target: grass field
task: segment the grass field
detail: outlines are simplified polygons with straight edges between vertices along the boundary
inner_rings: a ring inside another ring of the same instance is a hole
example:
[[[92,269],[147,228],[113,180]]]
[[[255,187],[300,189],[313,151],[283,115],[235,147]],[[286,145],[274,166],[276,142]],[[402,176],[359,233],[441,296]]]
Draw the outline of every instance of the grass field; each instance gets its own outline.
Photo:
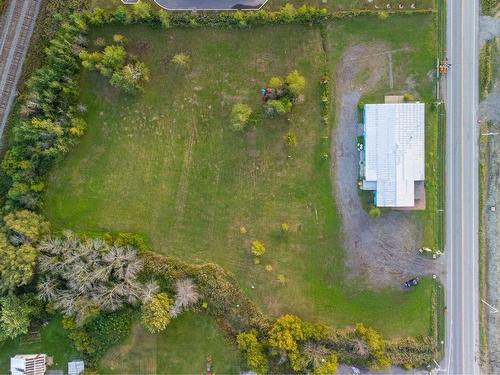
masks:
[[[123,33],[129,40],[128,49],[146,62],[152,70],[152,79],[142,97],[130,98],[119,95],[95,74],[82,74],[82,100],[88,107],[89,130],[79,145],[53,170],[45,200],[45,214],[59,228],[68,227],[80,231],[130,231],[142,233],[150,239],[155,250],[197,262],[214,261],[236,274],[247,294],[267,312],[275,315],[289,311],[311,320],[320,320],[340,326],[362,321],[391,336],[428,334],[430,318],[430,283],[426,281],[413,291],[387,290],[376,292],[356,288],[347,281],[340,235],[340,221],[332,195],[330,179],[330,162],[320,156],[329,149],[329,140],[321,137],[328,133],[320,124],[318,81],[323,71],[325,60],[319,29],[301,26],[261,27],[250,30],[177,30],[163,31],[129,26],[125,28],[108,27],[94,31],[92,39],[103,36],[109,40],[114,33]],[[334,22],[328,30],[329,67],[331,71],[347,46],[354,43],[382,40],[393,48],[411,46],[410,50],[395,57],[395,83],[403,82],[409,73],[416,82],[416,89],[427,99],[431,85],[424,80],[433,63],[428,37],[432,31],[432,16],[394,16],[383,22],[374,17]],[[228,127],[230,108],[240,100],[256,108],[260,105],[259,90],[273,74],[283,75],[296,68],[306,76],[307,84],[304,102],[297,105],[288,119],[265,120],[258,128],[244,133],[233,133]],[[249,248],[253,239],[262,240],[268,247],[261,266],[255,266]],[[169,61],[178,51],[192,55],[192,67],[187,71],[174,67]],[[289,130],[297,132],[299,142],[295,150],[289,151],[283,147],[283,135]],[[291,229],[287,236],[280,233],[280,224],[289,222]],[[284,285],[277,281],[278,275],[285,275]],[[263,269],[266,264],[272,264],[272,273]],[[239,233],[242,225],[248,233]]]
[[[127,341],[121,345],[111,349],[102,361],[99,373],[104,374],[125,374],[130,373],[153,374],[200,374],[205,372],[208,358],[211,360],[214,372],[220,374],[235,374],[239,372],[240,366],[240,360],[239,353],[231,343],[227,342],[214,320],[206,315],[187,312],[172,321],[165,332],[155,335],[148,334],[139,324],[133,326],[131,335]]]
[[[44,353],[54,358],[54,365],[49,368],[67,370],[67,362],[81,357],[73,348],[72,344],[62,326],[61,317],[52,319],[46,326],[40,328],[39,335],[26,336],[17,338],[14,340],[7,341],[0,345],[0,373],[5,374],[9,372],[10,366],[10,357],[19,354]]]

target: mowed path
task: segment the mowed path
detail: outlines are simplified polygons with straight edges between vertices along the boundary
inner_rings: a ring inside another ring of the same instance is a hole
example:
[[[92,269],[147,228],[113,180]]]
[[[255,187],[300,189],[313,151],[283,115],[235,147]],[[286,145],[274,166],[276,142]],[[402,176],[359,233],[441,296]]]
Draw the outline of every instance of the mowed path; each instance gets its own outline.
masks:
[[[16,88],[21,74],[24,61],[29,45],[31,37],[41,4],[41,0],[10,0],[0,23],[0,138],[3,133],[16,93]]]

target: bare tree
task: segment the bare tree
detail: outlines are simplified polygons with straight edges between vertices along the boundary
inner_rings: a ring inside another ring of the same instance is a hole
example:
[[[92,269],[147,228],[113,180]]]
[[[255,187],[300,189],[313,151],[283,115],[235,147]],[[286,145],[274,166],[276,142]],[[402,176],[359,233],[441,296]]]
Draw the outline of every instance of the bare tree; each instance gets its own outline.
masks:
[[[133,304],[150,300],[160,290],[154,281],[144,285],[137,277],[144,267],[134,248],[129,247],[111,246],[99,239],[80,239],[71,232],[65,232],[63,238],[51,237],[41,241],[38,247],[40,253],[38,266],[46,277],[38,283],[39,297],[43,301],[52,303],[54,307],[67,315],[74,316],[78,323],[83,323],[87,317],[97,310],[114,311],[122,307],[126,304]]]
[[[187,309],[195,305],[199,301],[200,296],[196,287],[192,279],[186,278],[184,279],[177,280],[175,286],[176,292],[174,305],[171,310],[171,316],[174,317],[178,315]]]

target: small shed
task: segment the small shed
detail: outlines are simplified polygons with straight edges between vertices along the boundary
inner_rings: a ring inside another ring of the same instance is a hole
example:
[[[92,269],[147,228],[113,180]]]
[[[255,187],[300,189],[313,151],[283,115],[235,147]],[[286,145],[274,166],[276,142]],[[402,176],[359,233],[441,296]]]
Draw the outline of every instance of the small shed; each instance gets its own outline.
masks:
[[[68,362],[68,375],[77,375],[81,374],[84,370],[85,369],[84,362],[83,360],[74,360],[70,362]]]

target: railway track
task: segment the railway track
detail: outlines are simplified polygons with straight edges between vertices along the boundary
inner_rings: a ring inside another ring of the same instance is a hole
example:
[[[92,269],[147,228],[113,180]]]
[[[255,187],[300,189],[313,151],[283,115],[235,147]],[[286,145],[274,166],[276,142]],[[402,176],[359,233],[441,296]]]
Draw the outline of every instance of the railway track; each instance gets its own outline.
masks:
[[[0,22],[0,138],[2,137],[7,120],[15,98],[17,85],[22,72],[23,65],[40,7],[41,0],[11,0]]]

